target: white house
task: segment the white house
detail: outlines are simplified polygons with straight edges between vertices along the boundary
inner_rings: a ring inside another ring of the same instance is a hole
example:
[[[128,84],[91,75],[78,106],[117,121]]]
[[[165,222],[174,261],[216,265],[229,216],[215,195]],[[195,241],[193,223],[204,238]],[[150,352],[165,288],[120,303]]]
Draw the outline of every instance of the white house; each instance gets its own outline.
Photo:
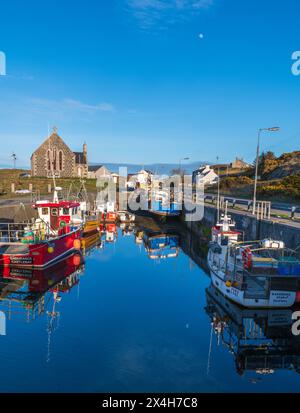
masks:
[[[105,178],[106,179],[111,178],[111,172],[103,165],[89,165],[88,170],[88,178],[91,179]]]
[[[201,167],[195,171],[193,173],[193,183],[195,184],[200,183],[198,184],[210,185],[214,184],[218,182],[218,176],[214,171],[209,165],[207,165]]]
[[[152,177],[153,175],[151,171],[145,170],[143,169],[137,173],[136,177],[136,181],[139,185],[142,188],[146,189],[151,182]]]
[[[149,171],[143,169],[137,173],[137,182],[141,183],[139,184],[144,184],[148,183],[149,179],[151,179],[152,173]]]
[[[139,188],[144,189],[148,189],[150,184],[151,184],[153,175],[150,171],[142,169],[142,170],[135,174],[130,174],[128,175],[127,188],[134,189]]]

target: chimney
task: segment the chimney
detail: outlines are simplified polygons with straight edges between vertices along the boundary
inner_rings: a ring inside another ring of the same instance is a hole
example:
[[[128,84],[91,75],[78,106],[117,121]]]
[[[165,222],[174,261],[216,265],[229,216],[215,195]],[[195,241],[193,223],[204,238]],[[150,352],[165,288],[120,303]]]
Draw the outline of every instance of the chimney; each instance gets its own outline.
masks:
[[[88,164],[87,163],[87,146],[86,141],[83,145],[83,159],[84,163]]]

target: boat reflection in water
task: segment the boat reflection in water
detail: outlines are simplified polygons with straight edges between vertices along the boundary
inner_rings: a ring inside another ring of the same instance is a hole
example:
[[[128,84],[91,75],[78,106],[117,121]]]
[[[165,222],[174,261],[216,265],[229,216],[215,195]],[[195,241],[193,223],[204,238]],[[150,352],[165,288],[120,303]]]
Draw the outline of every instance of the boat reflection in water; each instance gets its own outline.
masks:
[[[145,234],[143,239],[145,248],[147,252],[150,259],[155,260],[174,258],[178,257],[180,250],[179,243],[180,239],[178,235],[174,234],[157,233],[155,234]]]
[[[122,235],[125,236],[132,236],[134,233],[135,229],[135,225],[132,223],[121,223],[120,226],[120,230],[122,231]]]
[[[292,334],[292,326],[295,321],[292,320],[292,310],[288,309],[248,309],[242,308],[230,301],[225,297],[212,285],[206,291],[206,298],[207,302],[206,311],[211,319],[212,324],[211,340],[214,332],[217,337],[218,343],[228,348],[229,352],[234,355],[237,374],[242,375],[248,372],[256,372],[259,376],[275,373],[276,370],[293,370],[300,374],[300,337],[297,337]],[[211,355],[212,339],[211,341],[209,354]]]
[[[111,244],[116,243],[116,242],[118,238],[118,230],[117,225],[113,223],[108,223],[110,224],[103,225],[101,228],[101,238],[104,245],[106,243]]]
[[[18,310],[25,310],[27,314],[27,320],[29,321],[46,312],[52,297],[56,303],[60,300],[59,294],[69,292],[79,281],[79,275],[84,271],[84,262],[81,253],[76,253],[69,256],[52,266],[42,270],[35,269],[5,268],[0,268],[0,301],[1,309],[11,318],[12,313],[18,312]]]
[[[85,256],[90,254],[92,250],[97,249],[101,249],[101,239],[102,233],[99,231],[97,231],[97,232],[89,234],[85,236],[81,239],[81,243],[82,251],[83,255]]]

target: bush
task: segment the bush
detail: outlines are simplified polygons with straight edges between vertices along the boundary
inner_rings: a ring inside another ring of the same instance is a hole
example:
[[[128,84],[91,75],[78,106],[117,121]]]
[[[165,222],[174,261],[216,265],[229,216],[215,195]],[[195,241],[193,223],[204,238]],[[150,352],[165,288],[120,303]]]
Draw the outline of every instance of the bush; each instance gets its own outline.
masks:
[[[253,184],[253,180],[250,178],[246,176],[241,176],[237,177],[229,177],[222,179],[220,183],[220,187],[222,190],[236,188],[234,187],[240,186],[251,185]]]
[[[295,199],[300,199],[300,174],[291,176],[284,178],[276,183],[265,185],[258,189],[258,194],[266,196],[280,196],[284,198]]]

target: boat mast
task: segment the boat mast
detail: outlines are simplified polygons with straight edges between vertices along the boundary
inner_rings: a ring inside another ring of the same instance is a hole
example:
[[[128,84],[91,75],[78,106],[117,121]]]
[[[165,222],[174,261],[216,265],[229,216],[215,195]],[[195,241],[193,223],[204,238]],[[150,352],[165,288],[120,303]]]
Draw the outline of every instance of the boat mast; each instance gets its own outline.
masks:
[[[217,222],[219,222],[220,218],[220,169],[219,164],[218,166],[218,186],[217,203]],[[217,156],[217,163],[218,165],[219,163],[219,156]]]
[[[211,362],[212,348],[212,344],[213,336],[214,324],[212,320],[211,325],[210,339],[209,348],[208,356],[207,367],[207,376],[209,375],[211,366]]]
[[[52,175],[52,177],[54,188],[54,192],[53,199],[54,203],[58,202],[58,195],[56,189],[56,181],[54,172],[54,168],[53,166],[54,160],[53,151],[51,151],[50,140],[49,138],[49,143],[48,141],[49,147],[49,155],[50,167]],[[56,134],[57,129],[55,126],[53,129],[54,134],[55,132]],[[48,137],[50,138],[50,136]]]

